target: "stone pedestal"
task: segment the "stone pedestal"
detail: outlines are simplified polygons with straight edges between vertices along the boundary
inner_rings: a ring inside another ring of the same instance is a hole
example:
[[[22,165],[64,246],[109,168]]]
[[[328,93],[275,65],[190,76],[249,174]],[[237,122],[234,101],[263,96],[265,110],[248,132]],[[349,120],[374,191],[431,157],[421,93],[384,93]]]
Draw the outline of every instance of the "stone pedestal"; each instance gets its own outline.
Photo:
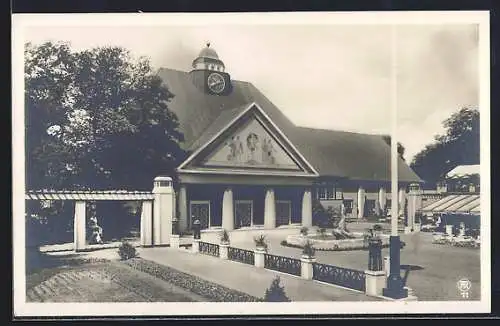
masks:
[[[301,259],[301,277],[308,280],[312,280],[313,278],[313,263],[316,261],[316,257],[302,256]]]
[[[265,249],[261,248],[258,248],[254,250],[254,263],[255,267],[262,268],[264,268],[265,264],[265,258],[264,256],[266,252]]]
[[[172,234],[170,237],[170,247],[172,248],[179,249],[180,247],[180,236],[176,234]]]
[[[228,255],[229,243],[221,243],[219,246],[219,255],[221,259],[226,260],[228,259]]]
[[[194,239],[192,243],[192,253],[199,253],[199,244],[200,240],[198,239]]]
[[[386,275],[386,277],[389,276],[390,272],[390,258],[391,257],[387,256],[385,257],[384,258],[384,271]]]
[[[375,271],[365,270],[365,294],[373,296],[379,296],[383,294],[383,290],[386,286],[386,280],[387,280],[385,271]]]

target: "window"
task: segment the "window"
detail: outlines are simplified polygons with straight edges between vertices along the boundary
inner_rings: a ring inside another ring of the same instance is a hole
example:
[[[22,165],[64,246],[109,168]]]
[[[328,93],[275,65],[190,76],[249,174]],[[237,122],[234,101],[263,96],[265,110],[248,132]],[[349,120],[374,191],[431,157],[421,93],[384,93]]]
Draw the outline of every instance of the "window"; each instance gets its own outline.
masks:
[[[319,186],[317,189],[317,193],[316,198],[320,200],[337,200],[342,199],[343,194],[341,188],[337,186]]]
[[[335,199],[335,188],[333,187],[327,187],[326,190],[326,199]]]
[[[235,227],[238,228],[244,227],[248,227],[253,225],[253,200],[237,200],[234,207],[235,211],[234,215],[235,221]]]
[[[324,187],[319,187],[317,190],[317,198],[320,199],[327,199],[326,194],[326,188]]]
[[[353,208],[353,200],[351,199],[347,199],[349,200],[344,200],[345,209],[345,213],[348,214],[352,214]]]
[[[283,225],[287,225],[291,223],[291,201],[285,200],[279,200],[277,201],[276,202],[276,225],[278,226]]]

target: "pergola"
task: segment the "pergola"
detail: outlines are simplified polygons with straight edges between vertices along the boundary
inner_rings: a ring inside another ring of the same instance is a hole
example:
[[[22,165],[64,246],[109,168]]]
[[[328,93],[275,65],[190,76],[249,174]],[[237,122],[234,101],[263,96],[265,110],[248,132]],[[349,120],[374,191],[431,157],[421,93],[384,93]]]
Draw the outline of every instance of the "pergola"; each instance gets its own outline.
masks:
[[[70,200],[75,201],[74,226],[74,247],[75,251],[84,249],[86,245],[86,201],[142,201],[141,222],[141,245],[152,245],[152,237],[149,233],[152,228],[152,213],[154,196],[152,192],[138,191],[113,190],[97,191],[64,191],[45,190],[41,191],[28,191],[25,196],[25,200]]]

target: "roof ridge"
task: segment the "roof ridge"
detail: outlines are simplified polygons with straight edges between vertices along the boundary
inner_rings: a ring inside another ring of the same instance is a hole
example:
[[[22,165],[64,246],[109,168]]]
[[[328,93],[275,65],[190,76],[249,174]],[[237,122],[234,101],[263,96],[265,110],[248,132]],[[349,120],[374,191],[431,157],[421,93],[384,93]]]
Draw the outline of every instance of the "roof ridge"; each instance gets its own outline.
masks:
[[[346,133],[351,134],[364,135],[368,136],[381,137],[388,136],[385,134],[376,134],[363,132],[359,132],[347,130],[335,129],[331,129],[323,127],[319,127],[321,128],[306,126],[296,125],[297,128],[313,130],[322,131],[329,131]]]

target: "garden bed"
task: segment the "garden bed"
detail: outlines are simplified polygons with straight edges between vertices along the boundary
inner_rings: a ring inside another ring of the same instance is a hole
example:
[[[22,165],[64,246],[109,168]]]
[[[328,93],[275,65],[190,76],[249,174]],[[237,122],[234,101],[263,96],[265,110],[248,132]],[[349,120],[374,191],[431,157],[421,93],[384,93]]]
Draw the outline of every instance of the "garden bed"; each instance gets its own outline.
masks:
[[[135,269],[149,274],[155,277],[185,289],[196,294],[206,298],[214,302],[256,302],[263,301],[263,299],[252,296],[245,293],[228,288],[202,279],[198,277],[182,272],[166,266],[162,265],[140,258],[134,258],[122,262]]]
[[[306,243],[310,242],[314,249],[320,251],[336,251],[359,250],[366,250],[368,247],[368,243],[363,237],[362,233],[354,233],[352,234],[358,237],[351,239],[345,239],[339,240],[331,235],[321,236],[323,235],[314,234],[306,236],[300,235],[289,235],[281,244],[284,246],[299,248],[303,248]],[[389,236],[381,233],[380,238],[382,241],[382,247],[384,248],[389,247]],[[402,247],[405,245],[402,241]]]

